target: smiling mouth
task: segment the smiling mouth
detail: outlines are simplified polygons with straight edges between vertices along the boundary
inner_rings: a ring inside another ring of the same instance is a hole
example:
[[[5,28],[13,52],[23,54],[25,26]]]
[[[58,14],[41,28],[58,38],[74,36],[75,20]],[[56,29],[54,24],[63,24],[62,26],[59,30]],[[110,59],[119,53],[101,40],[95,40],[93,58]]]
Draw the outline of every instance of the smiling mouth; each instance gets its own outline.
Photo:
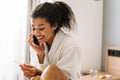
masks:
[[[44,38],[44,36],[41,36],[36,38],[39,40],[40,40]]]

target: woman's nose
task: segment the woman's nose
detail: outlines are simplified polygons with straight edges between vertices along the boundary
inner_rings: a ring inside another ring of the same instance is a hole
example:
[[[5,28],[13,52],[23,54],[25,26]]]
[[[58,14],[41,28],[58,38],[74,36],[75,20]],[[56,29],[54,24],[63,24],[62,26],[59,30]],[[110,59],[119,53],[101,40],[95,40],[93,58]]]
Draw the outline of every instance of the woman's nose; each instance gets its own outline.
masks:
[[[35,30],[34,33],[36,35],[40,35],[42,33],[38,30]]]

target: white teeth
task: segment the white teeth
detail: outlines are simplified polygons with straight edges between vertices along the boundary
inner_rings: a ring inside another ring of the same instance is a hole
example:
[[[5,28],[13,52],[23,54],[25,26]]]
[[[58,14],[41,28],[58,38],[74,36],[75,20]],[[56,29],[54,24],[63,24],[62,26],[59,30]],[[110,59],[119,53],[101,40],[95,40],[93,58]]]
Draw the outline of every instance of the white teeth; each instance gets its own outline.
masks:
[[[42,36],[38,37],[36,38],[38,39],[42,39],[44,37]]]

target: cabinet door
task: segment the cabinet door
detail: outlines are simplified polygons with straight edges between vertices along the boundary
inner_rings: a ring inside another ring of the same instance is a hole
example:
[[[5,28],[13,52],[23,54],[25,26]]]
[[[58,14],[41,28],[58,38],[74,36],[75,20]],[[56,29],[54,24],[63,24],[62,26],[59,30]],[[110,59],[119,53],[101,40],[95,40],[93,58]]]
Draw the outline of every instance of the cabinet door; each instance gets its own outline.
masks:
[[[107,69],[108,73],[116,75],[120,75],[120,57],[108,56],[108,60]]]
[[[111,74],[118,75],[120,76],[120,47],[108,47],[106,51],[107,53],[106,57],[107,55],[106,60],[107,58],[106,63],[106,71]],[[116,52],[117,52],[117,53],[116,54]]]

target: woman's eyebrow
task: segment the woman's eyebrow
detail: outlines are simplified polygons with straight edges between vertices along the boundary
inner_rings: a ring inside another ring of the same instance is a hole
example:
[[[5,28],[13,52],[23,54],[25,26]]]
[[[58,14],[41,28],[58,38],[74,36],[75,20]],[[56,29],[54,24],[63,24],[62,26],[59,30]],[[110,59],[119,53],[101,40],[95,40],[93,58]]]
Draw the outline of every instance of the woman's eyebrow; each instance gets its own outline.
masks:
[[[45,26],[45,24],[38,24],[38,26]],[[33,28],[35,25],[32,25]]]
[[[40,24],[37,26],[42,26],[46,24]]]

